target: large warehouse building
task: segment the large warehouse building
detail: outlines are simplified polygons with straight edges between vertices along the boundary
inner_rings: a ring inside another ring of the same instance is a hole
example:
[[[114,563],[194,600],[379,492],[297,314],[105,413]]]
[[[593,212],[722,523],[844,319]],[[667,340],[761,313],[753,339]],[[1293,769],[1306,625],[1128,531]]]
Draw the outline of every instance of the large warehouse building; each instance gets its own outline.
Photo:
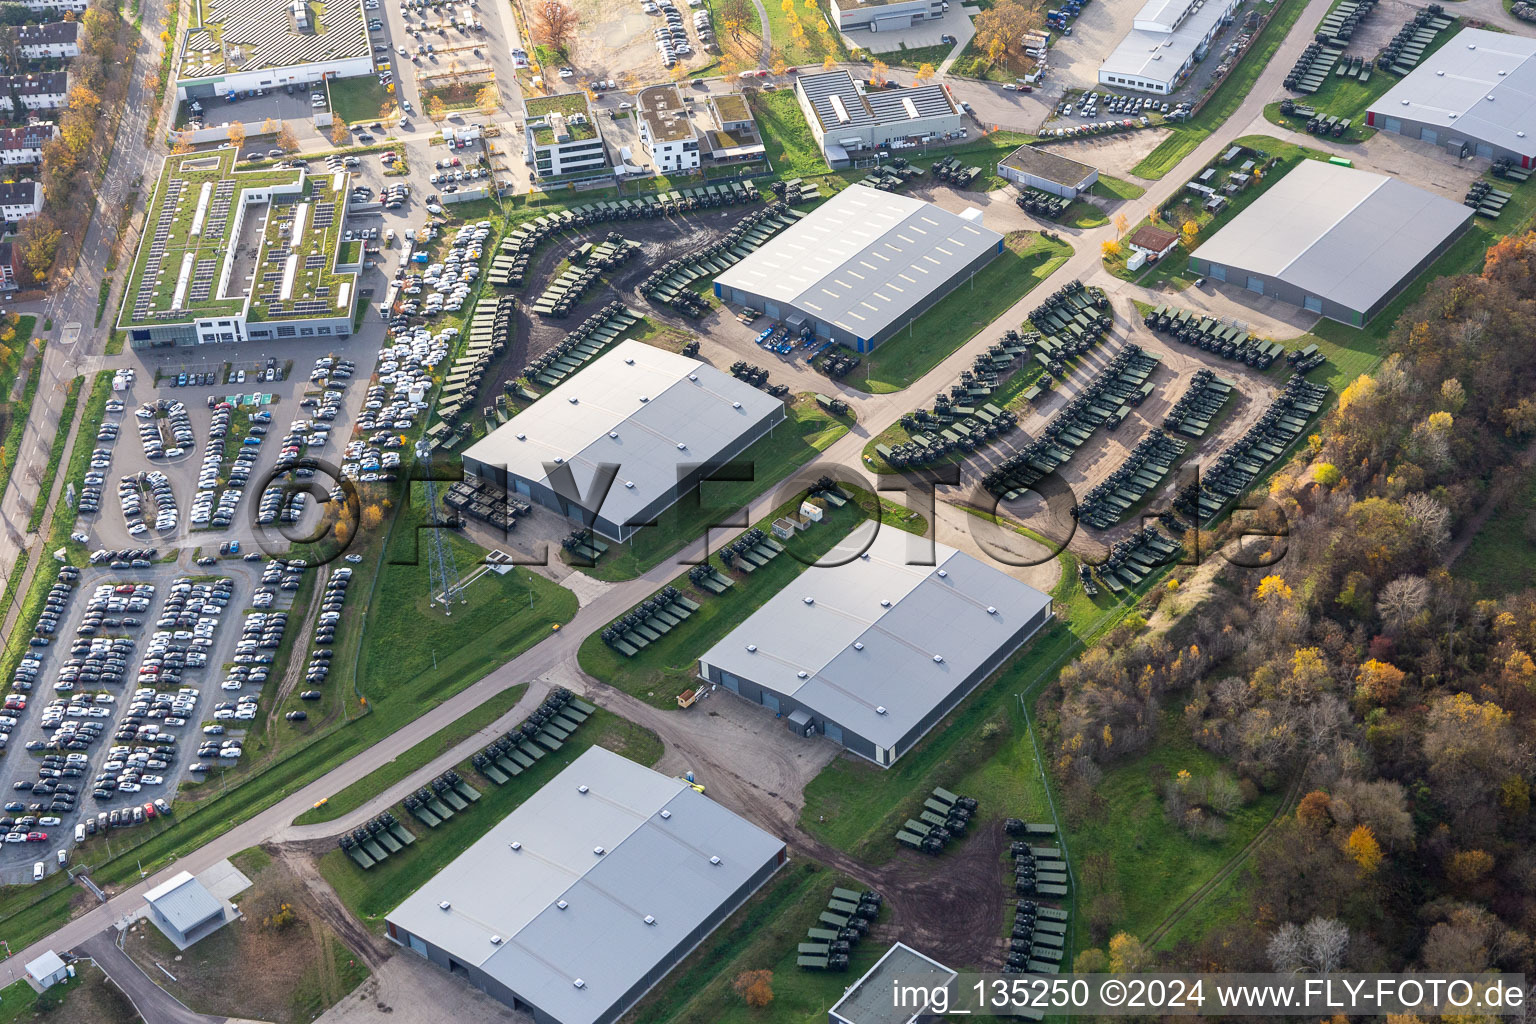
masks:
[[[1101,84],[1119,89],[1168,95],[1180,87],[1198,62],[1206,57],[1212,42],[1222,26],[1231,21],[1238,0],[1148,0],[1133,19],[1131,29],[1100,66],[1098,79]]]
[[[855,79],[845,68],[798,76],[795,80],[796,97],[818,145],[832,168],[847,167],[856,160],[873,161],[875,150],[908,148],[930,141],[959,137],[965,132],[964,114],[942,83],[865,93],[863,82]]]
[[[386,916],[387,936],[542,1024],[609,1024],[617,1019],[747,899],[786,861],[785,844],[696,791],[690,786],[594,745]]]
[[[465,473],[490,479],[502,488],[559,511],[611,539],[624,541],[691,490],[718,465],[731,460],[786,418],[783,402],[702,362],[629,339],[620,343],[463,453]]]
[[[910,563],[907,534],[869,522],[857,529],[839,550],[863,552],[844,564],[809,568],[700,658],[699,676],[783,715],[792,729],[804,735],[820,733],[879,765],[888,767],[1052,618],[1051,597],[966,554],[937,544],[932,565]]]
[[[1286,301],[1350,325],[1363,325],[1438,257],[1468,225],[1473,211],[1458,203],[1412,186],[1398,179],[1315,160],[1304,160],[1197,249],[1189,258],[1192,271]]]
[[[959,216],[920,200],[853,184],[715,279],[715,296],[760,310],[797,331],[808,324],[817,336],[865,352],[899,331],[1003,251],[1003,235],[982,226],[980,210],[972,208]]]
[[[183,35],[175,83],[177,97],[185,101],[261,89],[313,84],[329,79],[352,77],[374,73],[372,50],[362,4],[355,1],[321,5],[314,10],[302,0],[231,0],[227,4],[201,0],[191,6],[191,23]]]
[[[1463,29],[1368,108],[1367,124],[1442,147],[1455,156],[1508,160],[1518,166],[1530,168],[1536,158],[1536,39],[1481,29]]]
[[[351,336],[358,274],[360,254],[341,245],[351,179],[348,172],[310,174],[302,167],[234,171],[236,152],[233,148],[167,156],[149,204],[148,224],[131,268],[118,324],[135,348],[313,338],[319,341]]]

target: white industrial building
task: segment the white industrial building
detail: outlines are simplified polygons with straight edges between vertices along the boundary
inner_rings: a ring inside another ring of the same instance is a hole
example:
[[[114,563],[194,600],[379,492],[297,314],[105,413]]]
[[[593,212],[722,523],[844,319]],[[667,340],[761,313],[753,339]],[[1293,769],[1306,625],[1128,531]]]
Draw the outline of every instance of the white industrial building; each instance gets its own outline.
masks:
[[[835,0],[830,9],[833,22],[841,32],[864,30],[877,33],[907,29],[917,24],[942,18],[947,4],[942,0]]]
[[[658,173],[667,174],[696,170],[701,164],[700,139],[678,87],[670,83],[648,87],[635,95],[639,116],[639,135],[642,146]]]
[[[215,897],[189,872],[181,871],[165,882],[145,893],[147,915],[178,949],[183,950],[211,934],[239,916],[237,912]]]
[[[704,940],[786,862],[785,843],[698,793],[688,782],[662,774],[593,745],[386,916],[387,937],[542,1024],[612,1024]]]
[[[921,200],[852,184],[715,279],[714,294],[721,299],[760,310],[797,331],[808,326],[816,335],[862,352],[870,350],[906,326],[1003,251],[1003,235],[982,225],[980,209],[972,208],[958,215]]]
[[[846,167],[855,160],[872,159],[874,150],[899,149],[962,135],[965,131],[963,114],[943,84],[936,84],[866,93],[863,82],[855,79],[845,68],[797,77],[795,85],[796,96],[820,149],[832,168]]]
[[[1525,169],[1536,165],[1536,38],[1482,29],[1465,29],[1423,60],[1415,69],[1369,107],[1366,121],[1370,126],[1442,147],[1455,156],[1506,160]]]
[[[345,0],[325,5],[323,18],[315,18],[303,0],[226,0],[215,5],[210,0],[199,0],[192,5],[190,23],[182,37],[176,71],[176,94],[183,101],[261,89],[314,84],[329,78],[354,77],[373,73],[373,57],[362,0]]]
[[[559,178],[580,179],[612,176],[613,172],[600,129],[585,94],[579,92],[526,98],[524,104],[525,161],[538,181]]]
[[[1238,0],[1148,0],[1133,20],[1132,28],[1101,65],[1098,82],[1116,89],[1168,95],[1181,86],[1195,65],[1206,57],[1211,43],[1222,26],[1231,23]]]
[[[558,511],[612,540],[627,541],[718,467],[741,453],[785,419],[784,402],[705,363],[634,340],[625,340],[614,346],[515,417],[464,451],[464,471]]]
[[[1023,188],[1033,188],[1072,200],[1090,188],[1098,180],[1099,174],[1096,168],[1059,155],[1039,146],[1023,145],[997,164],[998,176]]]
[[[931,554],[914,552],[912,535],[869,521],[857,528],[821,565],[810,567],[699,658],[699,677],[782,715],[791,730],[804,735],[819,733],[883,767],[889,767],[1052,618],[1052,598],[963,552],[935,543]]]

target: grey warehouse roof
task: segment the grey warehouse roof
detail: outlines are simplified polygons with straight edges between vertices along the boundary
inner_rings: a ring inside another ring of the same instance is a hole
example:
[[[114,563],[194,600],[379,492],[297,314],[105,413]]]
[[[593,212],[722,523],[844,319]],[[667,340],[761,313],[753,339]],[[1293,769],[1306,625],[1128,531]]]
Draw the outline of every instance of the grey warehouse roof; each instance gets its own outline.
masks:
[[[1369,108],[1378,117],[1394,117],[1452,129],[1457,137],[1484,142],[1524,155],[1536,157],[1536,39],[1481,29],[1464,29],[1431,55]]]
[[[1472,216],[1472,211],[1459,203],[1417,188],[1395,178],[1306,158],[1196,250],[1196,258],[1275,278],[1363,313],[1397,288],[1407,274]]]
[[[933,986],[947,983],[957,977],[956,972],[898,941],[860,979],[847,989],[843,997],[830,1010],[830,1018],[840,1024],[908,1024],[918,1014],[914,1008],[900,1009],[893,1005],[892,985],[899,978],[902,984]]]
[[[719,457],[768,415],[782,411],[783,402],[704,363],[628,339],[615,346],[513,419],[464,451],[464,457],[552,487],[545,464],[561,463],[570,469],[572,481],[586,508],[601,465],[618,465],[618,474],[597,512],[608,521],[622,526],[679,482],[681,467],[703,464]]]
[[[216,915],[221,915],[223,911],[222,905],[188,872],[182,871],[163,884],[146,893],[145,898],[177,931],[185,933]]]
[[[1170,31],[1155,31],[1132,27],[1103,63],[1100,72],[1116,75],[1125,75],[1160,82],[1171,82],[1226,13],[1227,0],[1208,0],[1200,7],[1183,14],[1188,2],[1175,3],[1164,0],[1150,0],[1134,20],[1163,25],[1177,25]]]
[[[856,557],[808,569],[701,657],[701,662],[763,685],[878,745],[892,747],[1009,640],[1032,617],[1052,603],[1050,597],[963,552],[936,543],[932,565],[910,564],[909,534],[869,522],[856,529],[837,550]]]
[[[1070,159],[1036,146],[1022,145],[1001,161],[1003,165],[1063,186],[1080,187],[1091,176],[1096,173],[1096,169],[1089,165]]]
[[[841,129],[900,123],[923,118],[948,116],[957,113],[955,104],[942,85],[935,84],[867,94],[861,91],[850,73],[844,68],[799,77],[798,84],[813,108],[824,132],[830,135]]]
[[[852,184],[717,278],[718,284],[787,304],[866,339],[874,338],[935,291],[947,289],[953,277],[986,252],[996,251],[1004,236],[981,225],[979,211],[966,218],[920,200]]]
[[[708,799],[687,785],[594,745],[390,913],[387,920],[465,963],[475,965],[563,1024],[583,1024],[603,1015],[784,848],[783,842]]]

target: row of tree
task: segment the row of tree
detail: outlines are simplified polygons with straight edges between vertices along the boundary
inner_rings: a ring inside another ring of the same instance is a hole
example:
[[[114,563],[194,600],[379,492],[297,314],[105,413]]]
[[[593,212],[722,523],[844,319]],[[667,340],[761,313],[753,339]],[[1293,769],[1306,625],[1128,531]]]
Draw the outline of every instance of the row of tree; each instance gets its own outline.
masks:
[[[1157,637],[1138,619],[1060,675],[1059,709],[1048,716],[1070,815],[1101,814],[1094,785],[1108,764],[1147,751],[1169,721],[1228,763],[1240,787],[1291,792],[1301,799],[1255,854],[1243,921],[1194,939],[1165,959],[1178,966],[1237,970],[1316,969],[1319,961],[1360,970],[1523,971],[1536,965],[1529,936],[1536,931],[1536,824],[1529,811],[1536,752],[1536,590],[1491,595],[1453,574],[1457,530],[1475,530],[1484,513],[1518,490],[1515,453],[1536,435],[1536,234],[1507,238],[1488,252],[1482,272],[1436,280],[1394,326],[1379,368],[1350,382],[1301,455],[1272,479],[1262,499],[1270,520],[1287,524],[1265,540],[1267,568],[1201,567],[1213,594]],[[1173,781],[1162,794],[1170,818],[1232,804],[1227,784],[1193,793],[1187,781]]]

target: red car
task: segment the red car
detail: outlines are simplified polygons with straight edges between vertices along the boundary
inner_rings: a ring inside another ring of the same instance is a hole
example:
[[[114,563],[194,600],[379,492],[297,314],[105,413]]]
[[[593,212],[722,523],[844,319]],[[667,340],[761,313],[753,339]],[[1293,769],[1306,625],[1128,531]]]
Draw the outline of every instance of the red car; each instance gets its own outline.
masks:
[[[48,839],[48,834],[44,832],[39,832],[36,831],[27,833],[27,842],[46,842]]]
[[[154,819],[157,814],[153,801],[150,802],[147,802],[142,806],[147,819]]]

